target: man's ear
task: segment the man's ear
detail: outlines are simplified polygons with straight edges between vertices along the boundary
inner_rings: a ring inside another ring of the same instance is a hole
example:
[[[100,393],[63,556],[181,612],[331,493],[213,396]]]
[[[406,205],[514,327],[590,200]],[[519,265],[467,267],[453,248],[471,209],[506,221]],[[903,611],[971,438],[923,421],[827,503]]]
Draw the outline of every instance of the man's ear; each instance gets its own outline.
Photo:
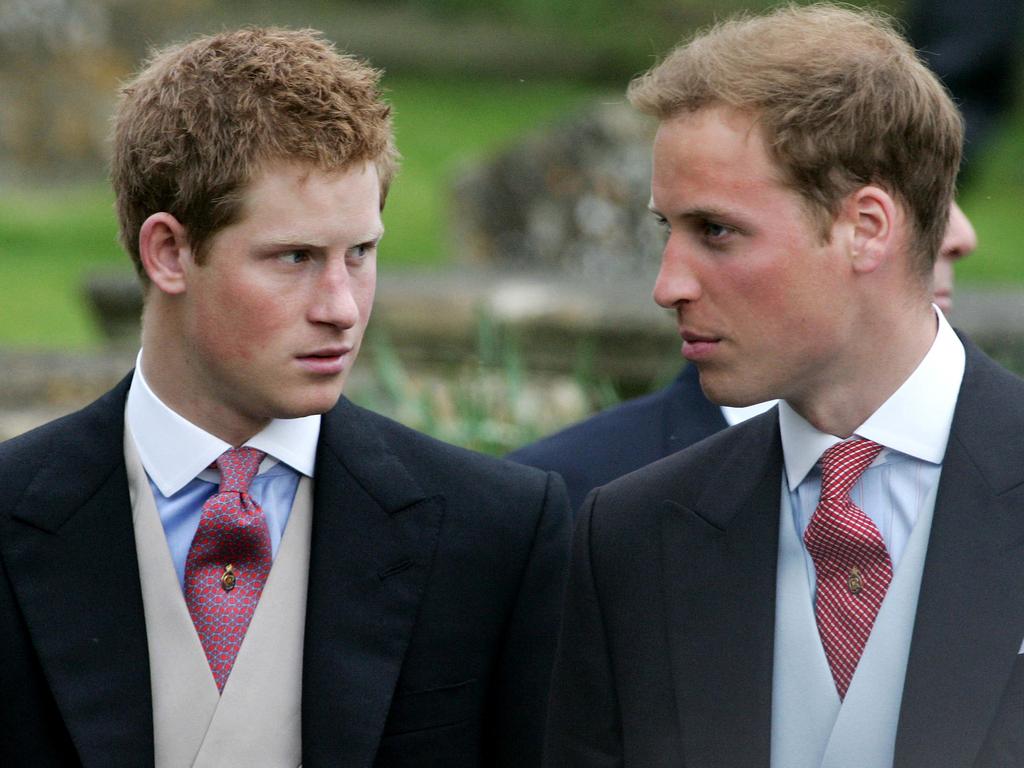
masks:
[[[184,227],[172,214],[165,212],[159,212],[147,217],[140,230],[139,247],[141,262],[152,284],[161,291],[168,294],[180,294],[186,290],[186,270],[187,262],[191,262],[192,256],[188,236]]]
[[[851,263],[855,271],[863,273],[873,272],[881,266],[894,251],[896,240],[898,208],[892,196],[882,188],[874,185],[868,185],[856,190],[847,198],[845,212],[852,227]]]

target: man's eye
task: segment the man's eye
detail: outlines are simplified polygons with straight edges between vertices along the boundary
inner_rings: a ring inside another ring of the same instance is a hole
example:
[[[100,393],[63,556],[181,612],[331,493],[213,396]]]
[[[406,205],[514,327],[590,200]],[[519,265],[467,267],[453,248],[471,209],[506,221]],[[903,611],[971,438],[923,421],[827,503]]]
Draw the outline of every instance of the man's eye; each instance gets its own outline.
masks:
[[[297,249],[281,254],[279,259],[289,264],[298,264],[309,260],[310,256],[309,250]]]
[[[356,261],[362,261],[375,252],[377,245],[377,241],[372,241],[370,242],[362,243],[356,246],[351,249],[351,257]]]
[[[703,226],[703,233],[706,238],[713,241],[722,239],[730,234],[732,230],[728,227],[712,222],[705,222]]]

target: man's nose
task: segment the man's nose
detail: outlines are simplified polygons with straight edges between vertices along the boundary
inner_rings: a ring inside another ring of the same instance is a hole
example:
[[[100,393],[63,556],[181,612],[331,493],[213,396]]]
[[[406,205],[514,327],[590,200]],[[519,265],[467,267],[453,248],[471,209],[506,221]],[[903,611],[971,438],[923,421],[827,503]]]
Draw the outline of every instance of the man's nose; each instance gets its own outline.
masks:
[[[682,239],[671,234],[663,251],[660,269],[654,285],[653,296],[655,302],[665,308],[675,308],[679,305],[699,298],[701,291],[699,282],[689,261]]]
[[[359,320],[359,306],[354,293],[355,285],[346,265],[342,262],[327,264],[314,286],[309,309],[309,319],[313,322],[335,325],[341,328],[355,327]]]

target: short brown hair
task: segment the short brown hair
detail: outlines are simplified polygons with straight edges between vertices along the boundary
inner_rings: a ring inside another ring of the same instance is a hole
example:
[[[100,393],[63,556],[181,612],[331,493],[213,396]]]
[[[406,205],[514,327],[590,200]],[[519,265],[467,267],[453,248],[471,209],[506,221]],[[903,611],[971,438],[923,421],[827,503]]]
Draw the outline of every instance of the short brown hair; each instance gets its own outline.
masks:
[[[381,182],[381,205],[397,166],[390,107],[382,100],[379,88],[380,72],[353,57],[339,53],[316,31],[273,28],[245,28],[200,38],[154,52],[140,73],[123,87],[115,118],[111,176],[115,192],[121,239],[144,283],[148,283],[139,255],[139,231],[147,216],[164,210],[175,216],[186,228],[195,257],[200,262],[213,235],[239,218],[244,187],[263,164],[276,159],[299,159],[325,170],[340,170],[361,162],[374,162]]]
[[[891,19],[878,12],[823,3],[806,6],[787,5],[760,16],[741,15],[718,24],[676,48],[662,62],[630,83],[628,96],[634,107],[661,120],[721,104],[753,113],[786,182],[805,199],[825,238],[844,198],[864,184],[877,184],[892,194],[907,208],[916,235],[911,256],[919,275],[930,273],[947,225],[962,148],[963,120],[943,86],[899,33]]]

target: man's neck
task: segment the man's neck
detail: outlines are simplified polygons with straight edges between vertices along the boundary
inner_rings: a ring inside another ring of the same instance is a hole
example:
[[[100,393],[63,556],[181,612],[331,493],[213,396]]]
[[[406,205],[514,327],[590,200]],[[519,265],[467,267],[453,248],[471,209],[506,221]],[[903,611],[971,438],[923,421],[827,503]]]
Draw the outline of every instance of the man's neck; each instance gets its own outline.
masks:
[[[174,327],[173,324],[148,322],[144,313],[142,335],[143,351],[140,361],[146,383],[163,404],[191,423],[234,447],[239,447],[269,424],[271,419],[249,418],[224,404],[216,402],[196,391],[194,384],[198,377],[191,370],[186,353],[175,339],[156,331],[155,326]]]
[[[927,354],[936,337],[938,321],[932,306],[928,304],[926,313],[918,312],[899,318],[894,322],[882,320],[874,324],[873,333],[866,333],[844,365],[833,370],[834,381],[815,382],[815,388],[785,398],[791,407],[819,431],[839,437],[848,437],[882,405],[910,376]]]

